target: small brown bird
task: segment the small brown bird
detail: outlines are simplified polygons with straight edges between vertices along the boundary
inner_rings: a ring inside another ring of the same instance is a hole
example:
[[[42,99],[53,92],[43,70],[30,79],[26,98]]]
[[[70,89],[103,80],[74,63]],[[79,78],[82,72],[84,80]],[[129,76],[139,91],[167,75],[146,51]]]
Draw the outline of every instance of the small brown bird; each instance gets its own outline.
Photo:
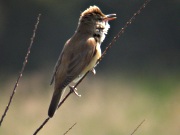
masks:
[[[82,78],[84,74],[88,71],[93,71],[94,74],[95,72],[94,68],[95,66],[97,61],[101,56],[101,50],[100,46],[103,41],[104,40],[110,26],[108,23],[108,21],[116,19],[116,14],[111,14],[107,15],[103,14],[101,10],[96,6],[91,6],[83,12],[81,13],[77,28],[73,36],[66,42],[57,62],[54,71],[53,77],[51,83],[51,85],[53,81],[55,78],[55,83],[53,96],[50,105],[48,113],[49,117],[53,117],[54,114],[56,110],[62,94],[62,92],[70,82],[76,82]]]

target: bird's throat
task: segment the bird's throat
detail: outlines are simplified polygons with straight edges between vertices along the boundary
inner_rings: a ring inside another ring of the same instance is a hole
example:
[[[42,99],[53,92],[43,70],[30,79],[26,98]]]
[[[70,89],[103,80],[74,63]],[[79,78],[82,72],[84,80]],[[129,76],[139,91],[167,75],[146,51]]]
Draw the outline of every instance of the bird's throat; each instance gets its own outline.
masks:
[[[108,21],[100,21],[102,22],[98,22],[96,23],[96,27],[93,37],[94,35],[94,37],[97,41],[98,42],[101,44],[104,40],[106,36],[106,34],[107,34],[110,27],[110,24],[109,26]]]

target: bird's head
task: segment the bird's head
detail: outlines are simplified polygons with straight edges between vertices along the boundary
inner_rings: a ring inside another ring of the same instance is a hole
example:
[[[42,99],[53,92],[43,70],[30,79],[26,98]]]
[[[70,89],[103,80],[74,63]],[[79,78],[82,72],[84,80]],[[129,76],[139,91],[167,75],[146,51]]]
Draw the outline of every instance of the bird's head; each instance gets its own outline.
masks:
[[[98,8],[100,7],[95,6],[91,6],[83,12],[81,13],[79,21],[78,28],[83,27],[83,30],[85,27],[88,31],[88,29],[95,31],[98,27],[100,29],[102,28],[103,30],[106,26],[107,23],[108,25],[108,21],[116,19],[116,14],[110,14],[106,15],[102,13],[102,11]]]

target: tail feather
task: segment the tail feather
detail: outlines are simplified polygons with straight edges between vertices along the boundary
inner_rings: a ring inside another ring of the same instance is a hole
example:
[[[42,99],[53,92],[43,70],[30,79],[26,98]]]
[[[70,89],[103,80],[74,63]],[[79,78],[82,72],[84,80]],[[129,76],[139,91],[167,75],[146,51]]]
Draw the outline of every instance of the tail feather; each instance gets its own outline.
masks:
[[[53,117],[54,114],[58,106],[59,102],[65,91],[67,87],[63,88],[65,89],[56,89],[54,93],[49,107],[48,114],[49,117]]]
[[[58,90],[58,92],[54,92],[51,102],[49,108],[48,113],[49,117],[53,117],[54,114],[57,108],[58,104],[59,103],[62,91],[63,90]]]

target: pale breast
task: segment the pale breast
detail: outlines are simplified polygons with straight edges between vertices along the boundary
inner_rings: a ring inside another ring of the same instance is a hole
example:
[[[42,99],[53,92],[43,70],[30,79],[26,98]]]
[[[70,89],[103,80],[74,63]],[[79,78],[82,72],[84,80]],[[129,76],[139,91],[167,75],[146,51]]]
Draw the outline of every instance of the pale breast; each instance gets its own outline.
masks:
[[[73,82],[76,83],[85,75],[85,73],[93,69],[96,64],[97,60],[101,57],[101,50],[100,45],[98,42],[96,48],[96,53],[87,67],[85,67],[85,68],[81,73]]]
[[[87,73],[86,72],[93,69],[96,64],[97,60],[101,57],[101,50],[100,45],[98,42],[96,48],[96,53],[89,64],[84,70],[83,73]]]

